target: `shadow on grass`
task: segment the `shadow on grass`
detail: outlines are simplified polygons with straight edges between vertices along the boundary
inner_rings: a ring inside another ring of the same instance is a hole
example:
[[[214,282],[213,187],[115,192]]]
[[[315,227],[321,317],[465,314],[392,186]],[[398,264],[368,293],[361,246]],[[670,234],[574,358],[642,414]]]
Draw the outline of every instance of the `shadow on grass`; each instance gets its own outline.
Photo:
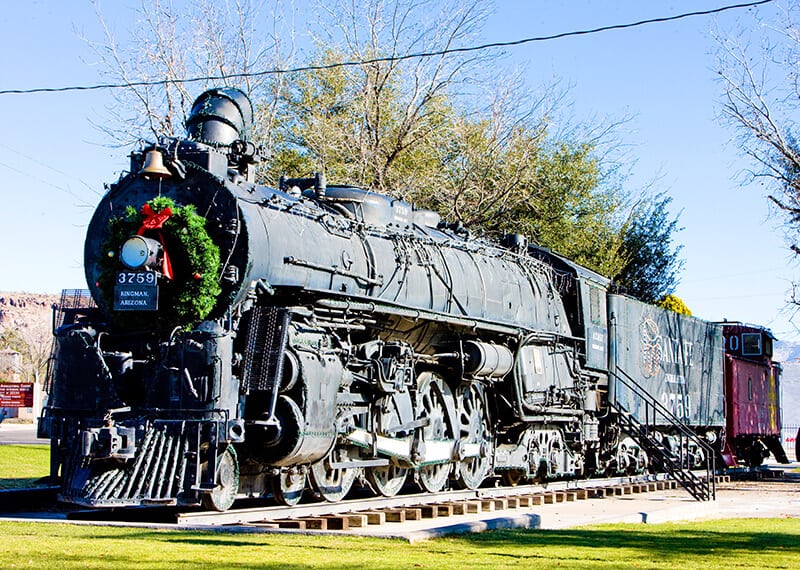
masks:
[[[492,549],[507,550],[510,545],[520,548],[565,547],[574,548],[629,549],[651,552],[654,557],[666,557],[675,552],[700,555],[714,551],[727,553],[731,556],[768,550],[779,551],[800,551],[800,525],[796,525],[797,532],[766,531],[748,532],[744,531],[685,529],[675,526],[658,525],[633,527],[621,526],[611,529],[529,530],[523,529],[494,531],[448,537],[442,542],[461,542],[468,548],[485,552]],[[118,530],[109,530],[107,534],[97,528],[94,538],[128,538],[220,547],[231,546],[252,546],[253,542],[243,537],[254,535],[249,532],[155,532],[149,529],[128,530],[125,536],[120,536]],[[355,547],[360,540],[369,540],[358,537],[338,536],[335,543],[329,544],[326,539],[310,544],[316,540],[310,536],[254,533],[259,536],[258,542],[265,544],[276,541],[286,547],[312,548],[321,550],[342,548],[342,542],[353,541]],[[382,544],[397,542],[381,539]],[[425,544],[432,545],[440,541],[434,540]]]
[[[119,567],[142,566],[178,570],[198,568],[278,568],[293,570],[309,567],[322,568],[365,568],[371,570],[386,568],[471,568],[478,570],[510,567],[551,568],[555,567],[600,569],[636,567],[658,569],[707,567],[750,568],[794,567],[800,547],[800,526],[797,522],[774,520],[723,525],[717,530],[713,521],[696,525],[624,525],[584,529],[554,530],[507,530],[458,536],[411,545],[401,541],[341,536],[323,536],[205,532],[106,527],[48,526],[46,530],[20,525],[15,534],[40,536],[54,545],[54,559],[66,567],[83,567],[82,563],[90,561],[97,567]],[[91,545],[86,551],[75,545],[75,539]]]
[[[0,478],[0,490],[10,490],[25,489],[37,487],[47,484],[49,479],[46,477],[41,478],[37,477],[38,478]]]
[[[711,552],[725,553],[732,557],[766,551],[784,552],[791,551],[800,552],[800,526],[795,533],[789,532],[712,530],[659,525],[650,527],[643,526],[637,527],[623,526],[613,529],[581,529],[528,531],[522,530],[505,530],[466,536],[459,538],[483,551],[496,549],[500,551],[508,548],[509,544],[524,548],[561,547],[635,550],[649,553],[653,559],[667,558],[677,553],[684,555],[705,555]]]

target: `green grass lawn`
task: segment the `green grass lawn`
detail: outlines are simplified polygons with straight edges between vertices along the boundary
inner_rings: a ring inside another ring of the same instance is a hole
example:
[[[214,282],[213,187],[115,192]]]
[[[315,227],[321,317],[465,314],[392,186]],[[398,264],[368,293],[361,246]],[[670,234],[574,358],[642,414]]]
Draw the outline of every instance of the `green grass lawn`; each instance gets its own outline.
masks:
[[[800,568],[800,519],[740,519],[653,525],[606,525],[564,530],[506,530],[443,538],[413,545],[398,541],[337,536],[214,533],[40,523],[0,522],[0,568],[148,568],[172,570],[202,568],[326,568],[446,568],[450,570],[511,568],[686,569],[704,568],[739,569]],[[48,473],[49,448],[45,445],[0,446],[0,489],[28,486]]]
[[[202,568],[365,568],[446,568],[451,569],[544,568],[599,568],[688,569],[703,568],[740,569],[761,568],[765,569],[798,568],[800,553],[800,519],[746,519],[677,524],[643,525],[607,525],[556,531],[508,530],[440,539],[410,545],[401,541],[350,537],[261,534],[239,534],[8,522],[0,523],[0,568],[148,568],[172,570]]]
[[[37,480],[49,474],[49,459],[50,449],[48,445],[0,445],[0,489],[9,489],[29,487],[35,485]]]

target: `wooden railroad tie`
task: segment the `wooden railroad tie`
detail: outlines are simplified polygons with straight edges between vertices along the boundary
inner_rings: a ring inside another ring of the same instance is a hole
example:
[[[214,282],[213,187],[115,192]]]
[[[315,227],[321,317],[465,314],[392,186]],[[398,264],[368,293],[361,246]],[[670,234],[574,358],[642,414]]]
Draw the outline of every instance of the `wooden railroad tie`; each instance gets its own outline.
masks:
[[[437,516],[442,517],[448,517],[453,516],[454,512],[454,508],[452,504],[440,504],[435,507],[436,508]]]
[[[386,513],[383,511],[363,511],[358,513],[366,516],[369,525],[382,525],[386,523]]]
[[[348,521],[349,527],[354,528],[360,528],[365,527],[369,525],[369,518],[367,514],[361,513],[354,513],[352,514],[345,515]]]
[[[480,502],[481,506],[481,512],[491,512],[495,511],[496,505],[495,501],[492,499],[485,499]]]
[[[510,509],[523,509],[543,505],[577,501],[586,499],[628,495],[655,491],[677,489],[678,483],[674,480],[660,480],[638,483],[627,483],[598,487],[588,487],[565,490],[537,492],[513,496],[467,500],[462,500],[358,512],[353,513],[288,519],[267,520],[253,524],[258,526],[277,528],[304,530],[347,530],[351,528],[361,528],[370,525],[382,525],[388,522],[398,523],[458,515],[485,513]],[[714,481],[718,483],[731,481],[729,475],[715,476]]]
[[[418,505],[414,507],[420,510],[423,519],[437,518],[439,515],[439,510],[437,505]],[[447,516],[446,514],[442,516]]]

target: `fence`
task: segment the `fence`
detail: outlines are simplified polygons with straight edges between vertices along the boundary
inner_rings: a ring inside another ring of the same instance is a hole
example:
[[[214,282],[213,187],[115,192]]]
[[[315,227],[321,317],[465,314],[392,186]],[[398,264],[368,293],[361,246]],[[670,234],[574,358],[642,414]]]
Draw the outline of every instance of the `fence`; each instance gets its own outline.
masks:
[[[800,461],[800,457],[796,457],[797,446],[796,445],[796,439],[800,426],[796,425],[783,425],[781,432],[781,442],[784,449],[790,460],[794,458],[796,461]]]

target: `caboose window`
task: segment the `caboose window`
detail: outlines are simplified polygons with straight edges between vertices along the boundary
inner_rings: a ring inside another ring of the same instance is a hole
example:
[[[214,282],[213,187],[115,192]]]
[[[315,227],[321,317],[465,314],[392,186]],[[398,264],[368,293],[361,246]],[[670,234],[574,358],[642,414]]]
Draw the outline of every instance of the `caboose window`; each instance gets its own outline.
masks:
[[[766,356],[771,358],[773,355],[773,340],[769,335],[765,335],[763,339],[763,354]]]
[[[742,355],[747,356],[758,356],[762,355],[762,335],[759,333],[742,333]]]

